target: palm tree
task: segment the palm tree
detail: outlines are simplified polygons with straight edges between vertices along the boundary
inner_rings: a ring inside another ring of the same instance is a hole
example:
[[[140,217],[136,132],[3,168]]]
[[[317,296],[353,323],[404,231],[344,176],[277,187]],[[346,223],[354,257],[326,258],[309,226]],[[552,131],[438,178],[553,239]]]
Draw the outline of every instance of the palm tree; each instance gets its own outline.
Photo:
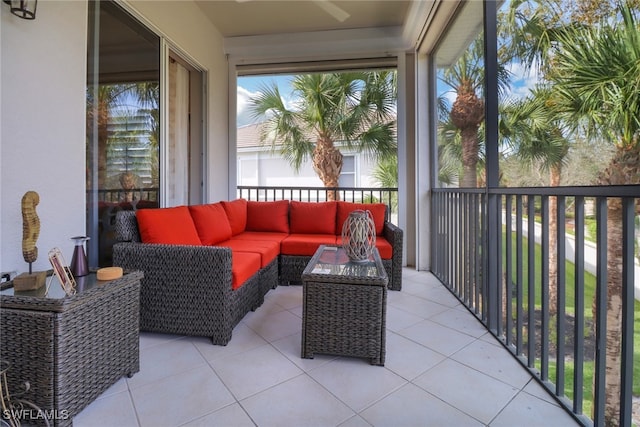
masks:
[[[450,109],[441,97],[439,101],[439,133],[445,146],[443,154],[449,159],[459,157],[462,164],[461,176],[459,182],[459,187],[469,187],[473,188],[478,186],[478,169],[479,163],[484,157],[481,149],[484,137],[483,127],[484,123],[484,97],[483,93],[485,80],[484,53],[483,37],[480,35],[474,39],[469,48],[465,50],[455,64],[441,73],[440,80],[455,92],[456,98]],[[500,62],[497,76],[499,95],[503,93],[508,84],[509,73]],[[444,116],[443,112],[448,112],[448,117]]]
[[[395,154],[379,160],[373,172],[373,177],[380,187],[390,188],[398,188],[398,165],[397,154]],[[387,202],[389,205],[391,212],[397,212],[398,206],[398,197],[396,192],[391,194],[390,198]]]
[[[443,73],[441,80],[455,91],[456,98],[449,111],[450,123],[457,129],[456,136],[459,137],[461,151],[462,169],[459,187],[477,187],[477,166],[479,155],[478,131],[484,120],[484,101],[481,94],[484,83],[484,71],[482,37],[477,37],[469,48],[462,55],[454,65]]]
[[[112,116],[114,110],[123,110],[132,99],[136,101],[135,110],[129,109],[128,115],[143,114],[148,117],[150,133],[149,137],[150,151],[152,155],[152,166],[154,179],[157,183],[157,167],[158,145],[160,129],[159,124],[159,86],[157,82],[143,82],[139,83],[107,84],[99,85],[95,94],[91,90],[87,91],[86,101],[87,105],[87,141],[91,141],[95,131],[98,146],[94,147],[89,143],[89,153],[97,151],[98,162],[97,166],[98,188],[103,188],[107,180],[107,155],[109,143],[109,125],[115,120]],[[91,180],[87,177],[89,189]]]
[[[261,141],[270,143],[273,150],[278,150],[297,172],[304,161],[310,158],[315,172],[326,188],[338,188],[343,161],[343,156],[339,147],[343,147],[372,155],[377,158],[383,158],[397,152],[395,133],[395,109],[397,96],[394,71],[372,71],[296,75],[292,81],[293,93],[296,103],[295,108],[287,108],[276,84],[263,86],[259,94],[250,100],[250,108],[254,117],[260,119],[266,118],[261,130]],[[327,200],[337,200],[337,191],[328,191]]]
[[[562,169],[565,164],[570,144],[565,136],[564,125],[554,106],[556,104],[551,86],[539,85],[532,89],[527,97],[521,100],[504,104],[501,109],[500,133],[503,141],[515,151],[515,155],[525,164],[540,166],[549,172],[549,178],[550,186],[560,186]],[[557,313],[557,201],[556,197],[549,197],[549,311],[552,315]]]
[[[599,26],[587,26],[567,32],[561,39],[562,46],[555,57],[552,77],[563,111],[573,124],[583,125],[588,135],[606,139],[615,145],[616,150],[613,158],[599,179],[601,185],[640,184],[640,28],[637,22],[637,10],[629,4],[619,6],[622,22],[611,23],[604,21]],[[622,277],[619,267],[622,256],[622,208],[620,199],[609,198],[607,204],[607,329],[605,419],[606,425],[618,425],[620,410],[620,367],[622,292]]]

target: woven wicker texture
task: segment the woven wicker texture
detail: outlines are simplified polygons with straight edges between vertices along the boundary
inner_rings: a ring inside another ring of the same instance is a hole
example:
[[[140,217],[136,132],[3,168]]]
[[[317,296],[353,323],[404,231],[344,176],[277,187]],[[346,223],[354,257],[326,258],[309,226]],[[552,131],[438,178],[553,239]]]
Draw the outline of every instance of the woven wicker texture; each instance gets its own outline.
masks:
[[[308,256],[280,255],[280,259],[279,263],[280,267],[279,275],[280,279],[279,281],[280,285],[301,284],[301,277],[304,270],[312,257]]]
[[[259,307],[264,297],[263,277],[268,277],[266,287],[273,287],[273,266],[269,266],[257,273],[238,289],[232,291],[232,251],[227,247],[170,245],[135,243],[139,238],[136,217],[127,211],[121,211],[116,218],[116,228],[119,238],[127,238],[135,242],[123,242],[115,244],[113,248],[114,265],[143,271],[145,275],[141,285],[140,308],[140,329],[146,331],[210,337],[215,345],[226,345],[231,338],[233,328],[250,311]]]
[[[235,291],[231,290],[231,250],[223,247],[146,244],[141,243],[135,213],[131,211],[119,211],[116,216],[115,230],[118,243],[113,246],[113,264],[131,270],[139,270],[145,273],[141,282],[140,309],[140,329],[147,331],[211,337],[213,344],[226,345],[231,338],[232,330],[248,311],[254,310],[261,305],[267,292],[279,284],[301,284],[301,276],[311,257],[280,255],[277,262],[273,262],[247,281],[242,287]],[[384,236],[393,246],[393,260],[384,260],[384,267],[389,278],[389,289],[401,290],[402,240],[402,230],[387,222],[384,229]]]
[[[389,280],[389,289],[394,290],[401,290],[402,284],[403,231],[395,225],[385,220],[383,231],[383,235],[388,242],[392,245],[393,251],[393,255],[390,264],[388,260],[383,260]],[[301,284],[301,275],[311,257],[307,256],[298,256],[280,255],[279,266],[279,284],[283,285],[296,284]],[[115,227],[116,239],[121,242],[141,242],[134,211],[121,211],[117,213]]]
[[[303,273],[303,317],[301,354],[302,358],[313,358],[315,353],[321,353],[368,358],[373,365],[384,365],[386,348],[386,315],[387,281],[386,273],[376,250],[373,254],[378,273],[374,275],[358,275],[358,268],[350,269],[349,274],[321,274],[313,272],[324,247],[320,247]]]
[[[386,271],[389,281],[388,289],[392,290],[396,290],[400,291],[402,286],[402,264],[403,234],[402,230],[396,226],[390,223],[386,223],[384,229],[384,236],[393,245],[393,254],[392,259],[382,260],[383,265]],[[280,285],[300,285],[302,273],[312,257],[306,256],[280,255],[280,279],[279,281]]]
[[[313,358],[315,353],[319,353],[368,358],[373,365],[384,365],[385,360],[386,310],[386,291],[384,287],[329,283],[304,282],[304,302],[302,352],[302,358]]]
[[[385,222],[383,230],[383,235],[388,242],[392,245],[393,252],[390,269],[387,269],[387,273],[389,280],[389,289],[400,291],[402,287],[402,269],[403,247],[403,230],[391,223]]]
[[[132,272],[119,279],[63,299],[40,298],[2,295],[0,299],[0,334],[2,338],[0,357],[11,365],[7,375],[10,388],[17,391],[23,382],[28,381],[32,388],[23,396],[45,410],[68,411],[69,418],[54,419],[52,425],[70,425],[72,418],[123,376],[130,376],[139,371],[139,296],[141,272]]]
[[[135,211],[120,211],[116,213],[116,222],[114,227],[116,240],[120,242],[141,242],[141,240],[137,224]]]

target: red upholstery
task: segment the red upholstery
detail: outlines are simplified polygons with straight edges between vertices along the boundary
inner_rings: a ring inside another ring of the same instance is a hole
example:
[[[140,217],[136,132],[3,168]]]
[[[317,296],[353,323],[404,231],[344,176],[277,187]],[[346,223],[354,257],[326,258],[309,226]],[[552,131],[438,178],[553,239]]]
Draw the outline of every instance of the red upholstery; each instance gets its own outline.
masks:
[[[261,257],[259,253],[243,252],[232,252],[232,289],[238,289],[250,278],[260,270]]]
[[[181,206],[177,207],[152,209],[143,209],[136,211],[136,217],[142,242],[146,243],[169,244],[196,245],[200,246],[201,242],[187,206]]]
[[[344,221],[348,218],[350,212],[354,210],[369,210],[372,214],[374,221],[377,235],[381,235],[383,231],[386,211],[386,205],[382,203],[367,204],[361,203],[355,203],[340,201],[337,207],[337,218],[335,232],[337,236],[341,235]]]
[[[244,232],[233,236],[233,240],[244,240],[259,241],[263,240],[277,242],[279,243],[287,237],[289,233],[268,232],[244,231]]]
[[[232,230],[225,211],[220,202],[213,204],[209,204],[189,206],[189,210],[199,236],[203,245],[212,245],[231,238],[232,234]]]
[[[227,215],[232,231],[232,235],[235,235],[245,231],[247,220],[247,201],[244,199],[238,199],[231,201],[220,201]]]
[[[230,247],[233,253],[242,252],[258,253],[261,258],[261,268],[268,266],[274,259],[276,259],[280,252],[280,242],[263,240],[261,241],[252,241],[232,238],[232,239],[220,243],[215,246]]]
[[[333,234],[291,234],[281,242],[281,253],[287,255],[311,256],[315,253],[319,246],[323,244],[332,245],[336,245],[336,236]]]
[[[159,209],[143,209],[136,211],[142,242],[198,245],[202,244],[229,247],[232,252],[232,287],[236,290],[261,269],[266,267],[281,255],[312,256],[320,245],[340,245],[342,225],[351,211],[358,209],[371,211],[376,227],[376,245],[382,259],[392,259],[393,247],[382,235],[386,211],[385,204],[360,204],[345,202],[302,202],[294,201],[258,202],[237,199],[232,201],[222,201],[218,203]]]
[[[246,231],[280,232],[289,233],[289,200],[282,200],[280,201],[267,202],[247,201],[247,214]]]
[[[393,251],[393,247],[385,238],[381,236],[376,236],[376,248],[378,249],[381,259],[392,259]],[[339,235],[336,240],[337,244],[340,245],[342,244],[342,239]]]
[[[290,204],[290,233],[295,234],[301,233],[304,234],[334,234],[336,223],[336,210],[337,206],[336,202],[304,202],[292,201]]]

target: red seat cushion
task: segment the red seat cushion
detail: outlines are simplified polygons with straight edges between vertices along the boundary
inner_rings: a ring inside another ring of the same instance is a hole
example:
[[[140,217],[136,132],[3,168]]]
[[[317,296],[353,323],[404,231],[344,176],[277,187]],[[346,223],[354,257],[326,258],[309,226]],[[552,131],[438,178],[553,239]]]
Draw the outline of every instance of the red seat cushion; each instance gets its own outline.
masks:
[[[247,220],[247,201],[244,199],[238,199],[231,201],[220,201],[225,211],[232,230],[232,235],[235,235],[245,231]]]
[[[187,206],[181,206],[177,207],[152,209],[141,209],[136,211],[136,216],[142,242],[146,243],[169,244],[195,245],[201,246],[201,242]]]
[[[189,206],[189,210],[199,236],[203,245],[211,245],[231,238],[232,234],[232,230],[225,211],[220,202],[213,204],[208,204]]]
[[[278,242],[265,240],[259,241],[254,241],[238,239],[234,238],[217,244],[217,246],[227,247],[231,248],[232,253],[241,252],[259,253],[261,257],[261,268],[269,265],[279,255],[280,249],[280,243]]]
[[[312,256],[316,251],[320,245],[336,245],[336,236],[332,234],[291,234],[281,242],[281,253],[287,255]]]
[[[247,216],[246,231],[252,231],[279,232],[289,233],[289,200],[282,200],[280,201],[265,202],[251,201],[247,201]]]
[[[386,212],[386,205],[382,203],[374,203],[370,204],[360,203],[355,203],[341,201],[337,203],[337,213],[336,230],[335,228],[336,235],[341,235],[343,224],[353,210],[369,210],[372,214],[374,221],[377,235],[381,235],[383,231]]]
[[[260,270],[261,258],[260,254],[248,252],[232,252],[232,289],[238,289],[250,278]]]
[[[375,245],[379,252],[380,258],[385,260],[392,259],[393,251],[393,247],[385,238],[381,236],[377,236],[376,239],[376,245]],[[342,245],[342,239],[339,235],[336,240],[338,245]]]
[[[246,240],[259,241],[263,240],[277,242],[279,243],[283,240],[289,235],[288,233],[270,232],[264,232],[246,231],[237,235],[233,236],[233,239],[240,240]]]
[[[291,201],[290,206],[290,232],[293,234],[335,234],[337,202],[305,202]]]

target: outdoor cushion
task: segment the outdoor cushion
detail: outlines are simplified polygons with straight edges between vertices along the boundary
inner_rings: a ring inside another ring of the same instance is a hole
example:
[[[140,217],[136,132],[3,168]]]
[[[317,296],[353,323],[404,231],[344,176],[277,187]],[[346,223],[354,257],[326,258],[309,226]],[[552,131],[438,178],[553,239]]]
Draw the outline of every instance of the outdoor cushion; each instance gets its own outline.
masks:
[[[392,259],[393,253],[393,247],[385,238],[381,236],[377,236],[375,245],[379,252],[380,258],[385,260]],[[342,245],[342,239],[339,235],[336,240],[338,245]]]
[[[225,211],[232,230],[232,235],[239,234],[245,230],[247,221],[247,201],[244,199],[238,199],[231,201],[220,201]]]
[[[244,231],[244,232],[233,236],[233,240],[246,240],[259,241],[263,240],[277,242],[279,243],[287,237],[289,233],[268,232]]]
[[[187,206],[180,206],[178,207],[151,209],[139,209],[136,213],[140,235],[143,243],[170,244],[195,245],[201,246],[201,242]]]
[[[305,202],[291,201],[290,206],[290,233],[295,234],[299,233],[306,234],[335,234],[336,208],[337,206],[336,202]]]
[[[314,254],[320,245],[336,245],[336,236],[333,234],[292,234],[282,241],[281,246],[281,254],[288,255],[311,256]]]
[[[370,204],[362,203],[354,203],[341,201],[337,203],[337,218],[335,231],[336,235],[341,235],[343,224],[353,210],[369,210],[371,213],[374,220],[376,232],[377,235],[381,235],[383,231],[386,212],[386,205],[382,203],[374,203]]]
[[[231,238],[232,232],[230,224],[225,211],[219,202],[214,204],[206,204],[189,206],[189,210],[199,236],[203,245],[212,245]]]
[[[246,231],[278,232],[289,233],[289,227],[288,217],[289,209],[289,200],[283,200],[279,201],[265,202],[247,201],[247,216]]]
[[[260,254],[248,252],[232,252],[232,289],[235,290],[239,288],[249,279],[260,270],[261,258]]]
[[[280,243],[273,241],[252,241],[233,238],[219,243],[215,246],[227,247],[231,248],[232,253],[241,252],[259,253],[261,257],[261,268],[268,266],[279,255],[280,247]]]

